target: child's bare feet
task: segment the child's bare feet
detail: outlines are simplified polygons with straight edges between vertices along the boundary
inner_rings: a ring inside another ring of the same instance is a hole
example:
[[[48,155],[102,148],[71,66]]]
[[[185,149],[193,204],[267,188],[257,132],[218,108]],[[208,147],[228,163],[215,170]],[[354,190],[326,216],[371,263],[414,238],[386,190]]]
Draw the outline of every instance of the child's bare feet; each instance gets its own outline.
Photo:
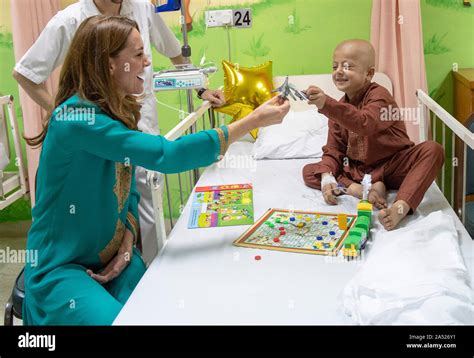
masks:
[[[372,204],[378,209],[382,209],[387,208],[386,193],[386,188],[383,182],[379,181],[380,182],[373,183],[368,195],[368,201]]]
[[[395,229],[400,222],[408,213],[410,209],[409,205],[403,200],[399,200],[393,204],[390,208],[381,210],[379,213],[379,220],[385,229],[389,231]]]
[[[347,195],[350,195],[360,199],[362,198],[362,186],[361,184],[353,183],[347,188]]]

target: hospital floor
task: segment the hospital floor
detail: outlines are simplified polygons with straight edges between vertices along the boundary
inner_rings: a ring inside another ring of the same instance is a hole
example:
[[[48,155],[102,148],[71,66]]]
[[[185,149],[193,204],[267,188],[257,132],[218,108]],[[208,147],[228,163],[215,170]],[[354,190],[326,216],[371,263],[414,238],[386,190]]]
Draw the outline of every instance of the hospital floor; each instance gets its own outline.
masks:
[[[24,250],[26,247],[26,241],[27,233],[31,225],[31,221],[22,221],[18,222],[12,222],[0,223],[0,230],[1,234],[0,245],[0,250],[6,250],[8,246],[12,250]],[[23,263],[10,263],[0,262],[0,325],[4,325],[4,309],[12,291],[13,286],[16,279],[23,266]],[[15,320],[15,324],[21,324],[21,321]]]

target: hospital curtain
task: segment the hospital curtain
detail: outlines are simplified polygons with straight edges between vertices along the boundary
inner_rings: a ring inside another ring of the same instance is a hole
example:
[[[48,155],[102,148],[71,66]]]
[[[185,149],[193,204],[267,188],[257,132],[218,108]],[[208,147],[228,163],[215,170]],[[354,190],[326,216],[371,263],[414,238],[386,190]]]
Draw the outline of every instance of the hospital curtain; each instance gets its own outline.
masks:
[[[36,40],[47,23],[60,9],[60,0],[10,0],[11,7],[12,29],[15,58],[18,62],[24,54]],[[20,102],[22,110],[25,136],[38,135],[42,128],[42,120],[46,114],[44,110],[31,99],[21,88],[19,88],[20,98]],[[40,149],[31,149],[28,145],[26,150],[28,165],[28,172],[32,206],[34,205],[35,197],[35,176],[39,161]],[[52,94],[56,92],[59,75],[59,70],[56,70],[46,83],[48,91]]]
[[[394,89],[394,97],[399,107],[408,110],[401,113],[416,113],[417,103],[415,92],[419,88],[427,93],[427,87],[423,45],[422,25],[420,4],[420,0],[373,0],[371,24],[371,42],[375,48],[376,54],[376,71],[386,73],[392,81]],[[408,134],[415,143],[419,143],[419,131],[418,122],[413,118],[404,118]]]

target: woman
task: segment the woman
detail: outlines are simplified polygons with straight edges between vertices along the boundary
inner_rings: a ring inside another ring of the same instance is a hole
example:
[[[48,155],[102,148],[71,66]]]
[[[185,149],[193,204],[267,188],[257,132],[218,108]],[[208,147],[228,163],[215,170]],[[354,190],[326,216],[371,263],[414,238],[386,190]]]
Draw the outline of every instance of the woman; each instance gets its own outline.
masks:
[[[143,93],[143,71],[150,63],[143,52],[143,45],[136,22],[123,17],[95,16],[83,22],[74,36],[61,73],[59,90],[55,100],[55,109],[41,134],[28,140],[28,144],[42,147],[37,179],[37,201],[33,211],[33,223],[29,233],[27,248],[39,252],[37,265],[26,264],[25,283],[26,295],[23,308],[24,324],[111,324],[128,298],[145,271],[145,265],[134,246],[139,226],[137,209],[139,196],[135,188],[134,165],[165,173],[173,173],[210,165],[223,155],[230,144],[254,128],[280,123],[289,110],[289,103],[276,97],[259,107],[247,117],[231,125],[186,136],[171,142],[162,137],[142,133],[137,130],[140,106],[136,93]]]

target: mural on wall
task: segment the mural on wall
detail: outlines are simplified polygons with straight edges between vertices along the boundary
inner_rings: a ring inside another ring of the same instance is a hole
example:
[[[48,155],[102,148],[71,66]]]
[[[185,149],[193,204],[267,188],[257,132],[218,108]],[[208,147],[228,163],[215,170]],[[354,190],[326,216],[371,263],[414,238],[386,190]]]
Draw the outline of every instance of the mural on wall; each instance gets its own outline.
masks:
[[[444,34],[440,36],[437,34],[435,34],[426,41],[425,40],[424,47],[424,54],[427,55],[432,54],[437,55],[442,54],[448,52],[450,52],[450,50],[443,42],[448,33],[444,33]]]

